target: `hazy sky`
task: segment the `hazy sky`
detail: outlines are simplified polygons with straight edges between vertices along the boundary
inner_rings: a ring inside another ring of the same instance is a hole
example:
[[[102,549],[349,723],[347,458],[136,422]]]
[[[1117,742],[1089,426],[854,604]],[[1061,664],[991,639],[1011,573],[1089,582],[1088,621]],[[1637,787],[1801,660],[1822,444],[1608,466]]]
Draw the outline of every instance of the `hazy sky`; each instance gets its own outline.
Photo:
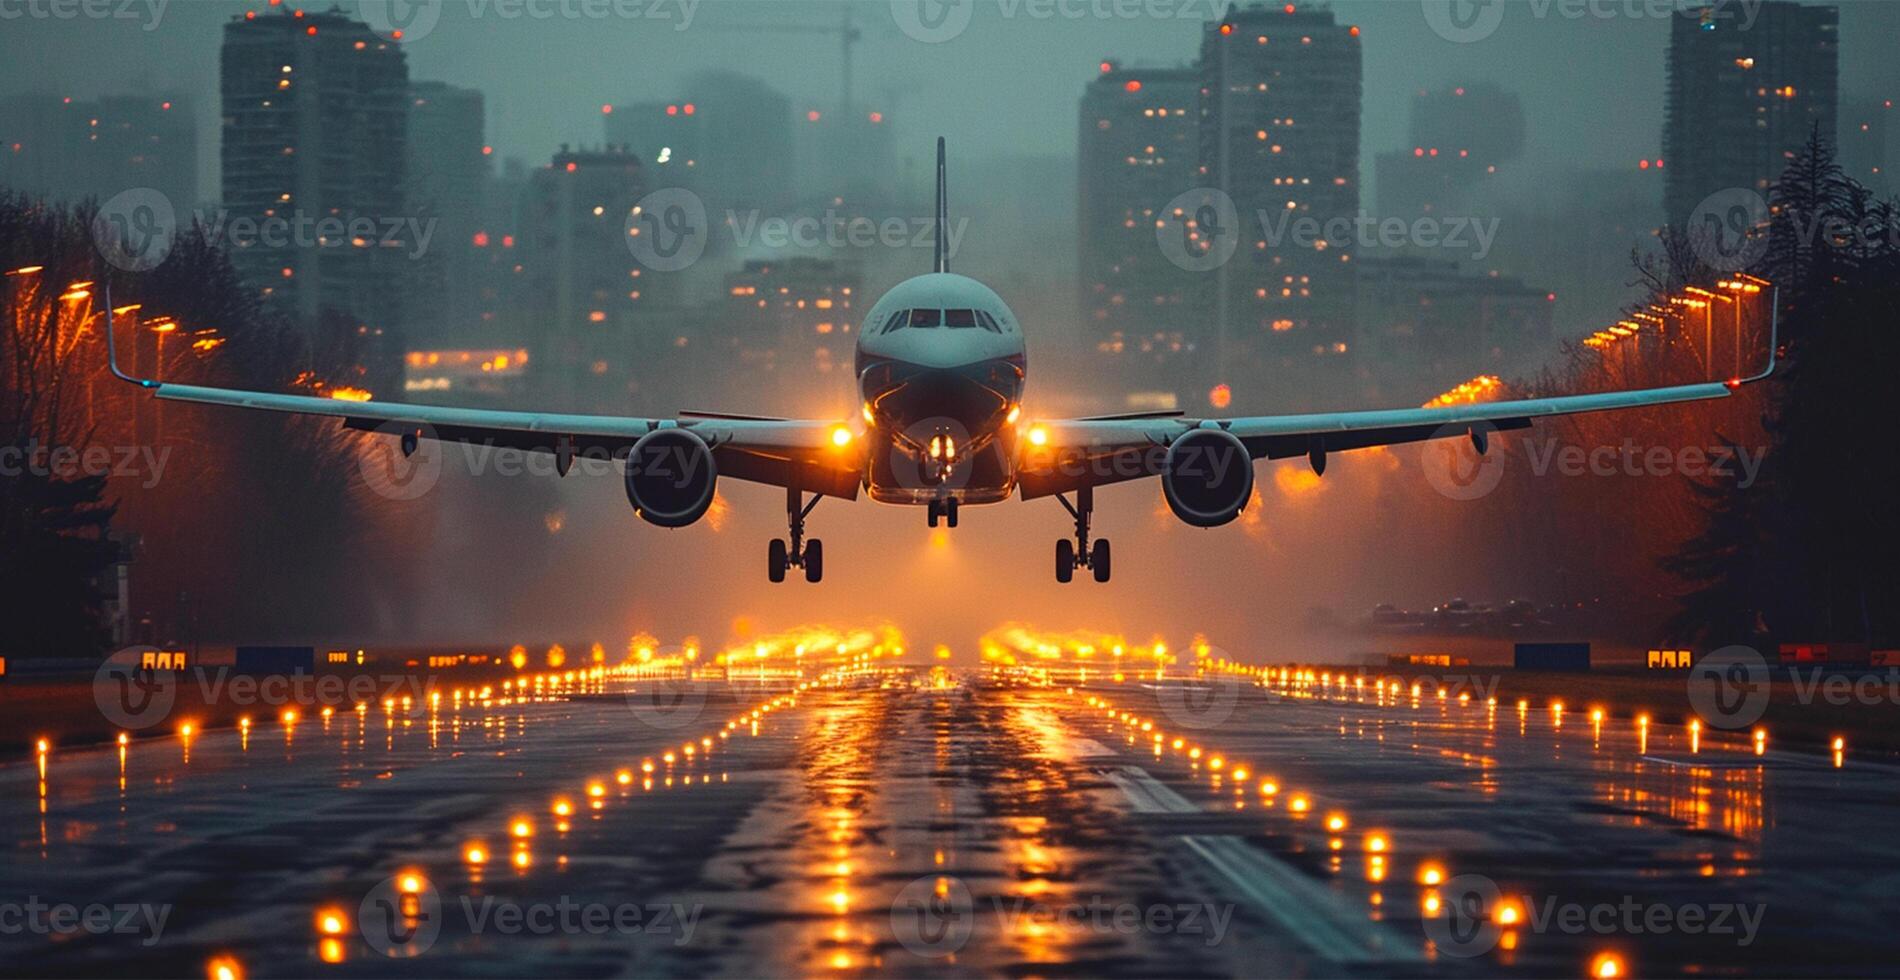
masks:
[[[829,109],[839,98],[838,40],[830,34],[749,30],[760,25],[831,27],[843,20],[844,0],[441,0],[434,29],[408,44],[412,77],[475,87],[487,93],[490,140],[500,155],[542,161],[560,143],[598,142],[601,104],[676,95],[683,76],[715,65],[757,74],[809,107]],[[1223,0],[977,0],[966,30],[946,43],[923,43],[900,29],[898,12],[883,0],[864,0],[850,5],[863,36],[856,58],[857,99],[894,119],[907,155],[921,156],[939,131],[963,154],[1071,153],[1079,94],[1101,59],[1173,65],[1195,57],[1202,24]],[[1529,166],[1557,176],[1567,166],[1618,166],[1658,152],[1668,18],[1652,9],[1657,0],[1513,0],[1496,32],[1476,43],[1451,43],[1432,31],[1423,3],[1406,0],[1343,0],[1332,5],[1342,21],[1362,25],[1365,54],[1364,148],[1367,157],[1402,143],[1410,95],[1420,87],[1490,78],[1523,95],[1530,126]],[[0,39],[0,94],[35,89],[82,96],[132,88],[189,96],[199,106],[207,172],[215,159],[218,48],[223,22],[264,0],[110,0],[109,9],[127,16],[96,20],[50,16],[64,0],[4,0]],[[1844,93],[1900,93],[1900,61],[1890,55],[1900,31],[1900,3],[1848,0],[1842,6]],[[616,2],[643,16],[614,16]],[[1729,0],[1737,16],[1747,15],[1743,0]]]
[[[539,513],[483,526],[446,502],[475,489],[472,475],[444,479],[460,489],[394,513],[396,520],[437,522],[421,622],[435,639],[510,622],[534,635],[550,626],[717,634],[739,614],[774,623],[895,616],[919,646],[939,640],[963,644],[1006,618],[1184,636],[1203,628],[1223,644],[1254,643],[1267,623],[1296,623],[1314,605],[1352,613],[1382,601],[1427,605],[1453,594],[1496,600],[1526,594],[1524,570],[1473,556],[1491,533],[1519,533],[1523,518],[1500,496],[1453,513],[1409,467],[1416,454],[1382,453],[1342,459],[1322,482],[1306,480],[1303,459],[1259,467],[1265,504],[1234,530],[1200,533],[1177,525],[1151,482],[1105,489],[1096,530],[1118,540],[1114,588],[1057,587],[1049,578],[1049,547],[1068,525],[1055,502],[973,509],[957,535],[928,533],[918,509],[829,502],[813,516],[830,554],[825,587],[757,590],[766,539],[783,532],[780,491],[722,482],[730,520],[674,533],[639,526],[615,480],[571,478],[554,488],[568,528],[550,542]],[[968,29],[946,43],[925,43],[906,33],[885,0],[869,0],[850,8],[864,34],[856,62],[858,99],[892,119],[905,157],[925,158],[938,132],[952,140],[953,202],[977,214],[977,194],[1017,217],[1001,246],[978,247],[960,269],[991,277],[1036,329],[1059,331],[1071,292],[1059,269],[1074,256],[1058,225],[1071,200],[999,175],[1061,171],[1060,159],[1025,167],[979,166],[979,158],[1073,153],[1079,96],[1103,58],[1166,65],[1194,58],[1210,0],[977,0]],[[754,73],[790,94],[802,109],[837,105],[837,38],[820,33],[746,31],[755,24],[831,27],[843,16],[841,2],[702,0],[681,32],[681,0],[626,0],[671,19],[509,16],[521,10],[586,12],[589,0],[443,0],[437,25],[407,42],[412,76],[477,88],[487,93],[489,140],[501,155],[543,162],[558,144],[601,141],[601,104],[680,97],[685,76],[714,66]],[[1638,0],[1521,0],[1510,5],[1495,33],[1477,43],[1452,43],[1434,32],[1417,0],[1341,0],[1339,18],[1361,26],[1365,55],[1364,176],[1373,155],[1402,145],[1410,101],[1418,88],[1493,80],[1523,97],[1530,139],[1518,186],[1554,190],[1574,167],[1625,167],[1659,154],[1669,18]],[[133,89],[193,100],[201,123],[206,195],[215,196],[218,50],[223,22],[264,1],[170,0],[157,19],[66,20],[32,16],[46,0],[0,0],[0,95],[33,89],[81,97]],[[1843,92],[1900,95],[1900,1],[1843,3]],[[539,555],[550,567],[518,595],[490,584],[489,562],[519,554]],[[1044,360],[1034,398],[1050,413],[1094,389],[1062,381]],[[747,393],[707,399],[707,405],[761,411],[787,410]],[[1187,18],[1085,16],[1098,1],[1104,10],[1182,10]],[[1630,507],[1667,497],[1665,484],[1644,485]],[[542,542],[535,548],[488,547],[524,535]],[[965,581],[988,586],[975,596],[945,586]]]

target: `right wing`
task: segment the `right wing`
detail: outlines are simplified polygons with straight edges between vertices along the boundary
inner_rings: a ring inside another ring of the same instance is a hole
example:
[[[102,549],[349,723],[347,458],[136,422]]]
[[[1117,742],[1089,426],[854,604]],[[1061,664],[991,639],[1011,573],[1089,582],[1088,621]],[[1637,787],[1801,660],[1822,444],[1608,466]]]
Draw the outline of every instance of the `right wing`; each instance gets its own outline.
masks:
[[[1769,377],[1775,368],[1777,335],[1771,324],[1768,365],[1754,376],[1726,381],[1637,390],[1425,408],[1209,419],[1156,416],[1116,416],[1037,422],[1032,429],[1032,452],[1026,454],[1020,477],[1021,493],[1027,499],[1160,474],[1168,445],[1195,429],[1219,429],[1240,439],[1252,460],[1306,456],[1322,469],[1328,453],[1465,435],[1482,447],[1490,432],[1529,428],[1533,419],[1725,398],[1743,386]]]

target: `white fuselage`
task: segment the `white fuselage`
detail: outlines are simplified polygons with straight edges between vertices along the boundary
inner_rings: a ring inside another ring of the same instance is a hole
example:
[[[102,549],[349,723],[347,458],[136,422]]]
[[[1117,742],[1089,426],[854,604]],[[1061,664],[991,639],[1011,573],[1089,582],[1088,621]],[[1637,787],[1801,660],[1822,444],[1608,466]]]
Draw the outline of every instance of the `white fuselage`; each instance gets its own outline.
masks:
[[[899,283],[874,304],[859,329],[855,367],[866,428],[866,488],[873,499],[897,504],[951,499],[974,504],[1006,499],[1015,486],[1016,434],[1025,379],[1025,344],[1021,324],[998,295],[976,279],[949,273],[928,273]]]

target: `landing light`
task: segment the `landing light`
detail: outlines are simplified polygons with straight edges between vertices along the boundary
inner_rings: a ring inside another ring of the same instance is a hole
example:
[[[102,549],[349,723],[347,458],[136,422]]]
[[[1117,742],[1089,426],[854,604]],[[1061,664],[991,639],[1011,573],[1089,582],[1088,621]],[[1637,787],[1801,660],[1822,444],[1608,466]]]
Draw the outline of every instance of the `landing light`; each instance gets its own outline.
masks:
[[[846,427],[840,425],[833,427],[830,438],[833,445],[837,447],[843,447],[849,445],[853,438],[853,433]]]
[[[1021,410],[1020,406],[1012,406],[1009,411],[1006,418],[1006,424],[1013,425],[1019,420],[1021,414]]]
[[[1029,441],[1032,445],[1040,447],[1046,445],[1048,441],[1048,430],[1044,427],[1039,425],[1031,428],[1028,433],[1028,437]]]

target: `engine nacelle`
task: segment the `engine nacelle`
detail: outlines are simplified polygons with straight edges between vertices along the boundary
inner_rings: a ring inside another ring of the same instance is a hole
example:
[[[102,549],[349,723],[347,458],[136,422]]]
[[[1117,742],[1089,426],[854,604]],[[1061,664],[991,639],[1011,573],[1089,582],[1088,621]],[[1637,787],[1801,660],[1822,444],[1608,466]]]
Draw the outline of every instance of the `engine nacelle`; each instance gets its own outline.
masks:
[[[1162,480],[1165,499],[1173,513],[1185,523],[1204,528],[1221,526],[1235,519],[1250,500],[1254,477],[1251,457],[1242,440],[1225,430],[1206,428],[1193,430],[1175,440],[1168,448]]]
[[[663,527],[674,528],[688,526],[699,520],[712,505],[718,475],[712,450],[700,436],[686,429],[664,428],[647,433],[635,443],[626,461],[625,478],[628,497],[639,516],[650,523]]]

